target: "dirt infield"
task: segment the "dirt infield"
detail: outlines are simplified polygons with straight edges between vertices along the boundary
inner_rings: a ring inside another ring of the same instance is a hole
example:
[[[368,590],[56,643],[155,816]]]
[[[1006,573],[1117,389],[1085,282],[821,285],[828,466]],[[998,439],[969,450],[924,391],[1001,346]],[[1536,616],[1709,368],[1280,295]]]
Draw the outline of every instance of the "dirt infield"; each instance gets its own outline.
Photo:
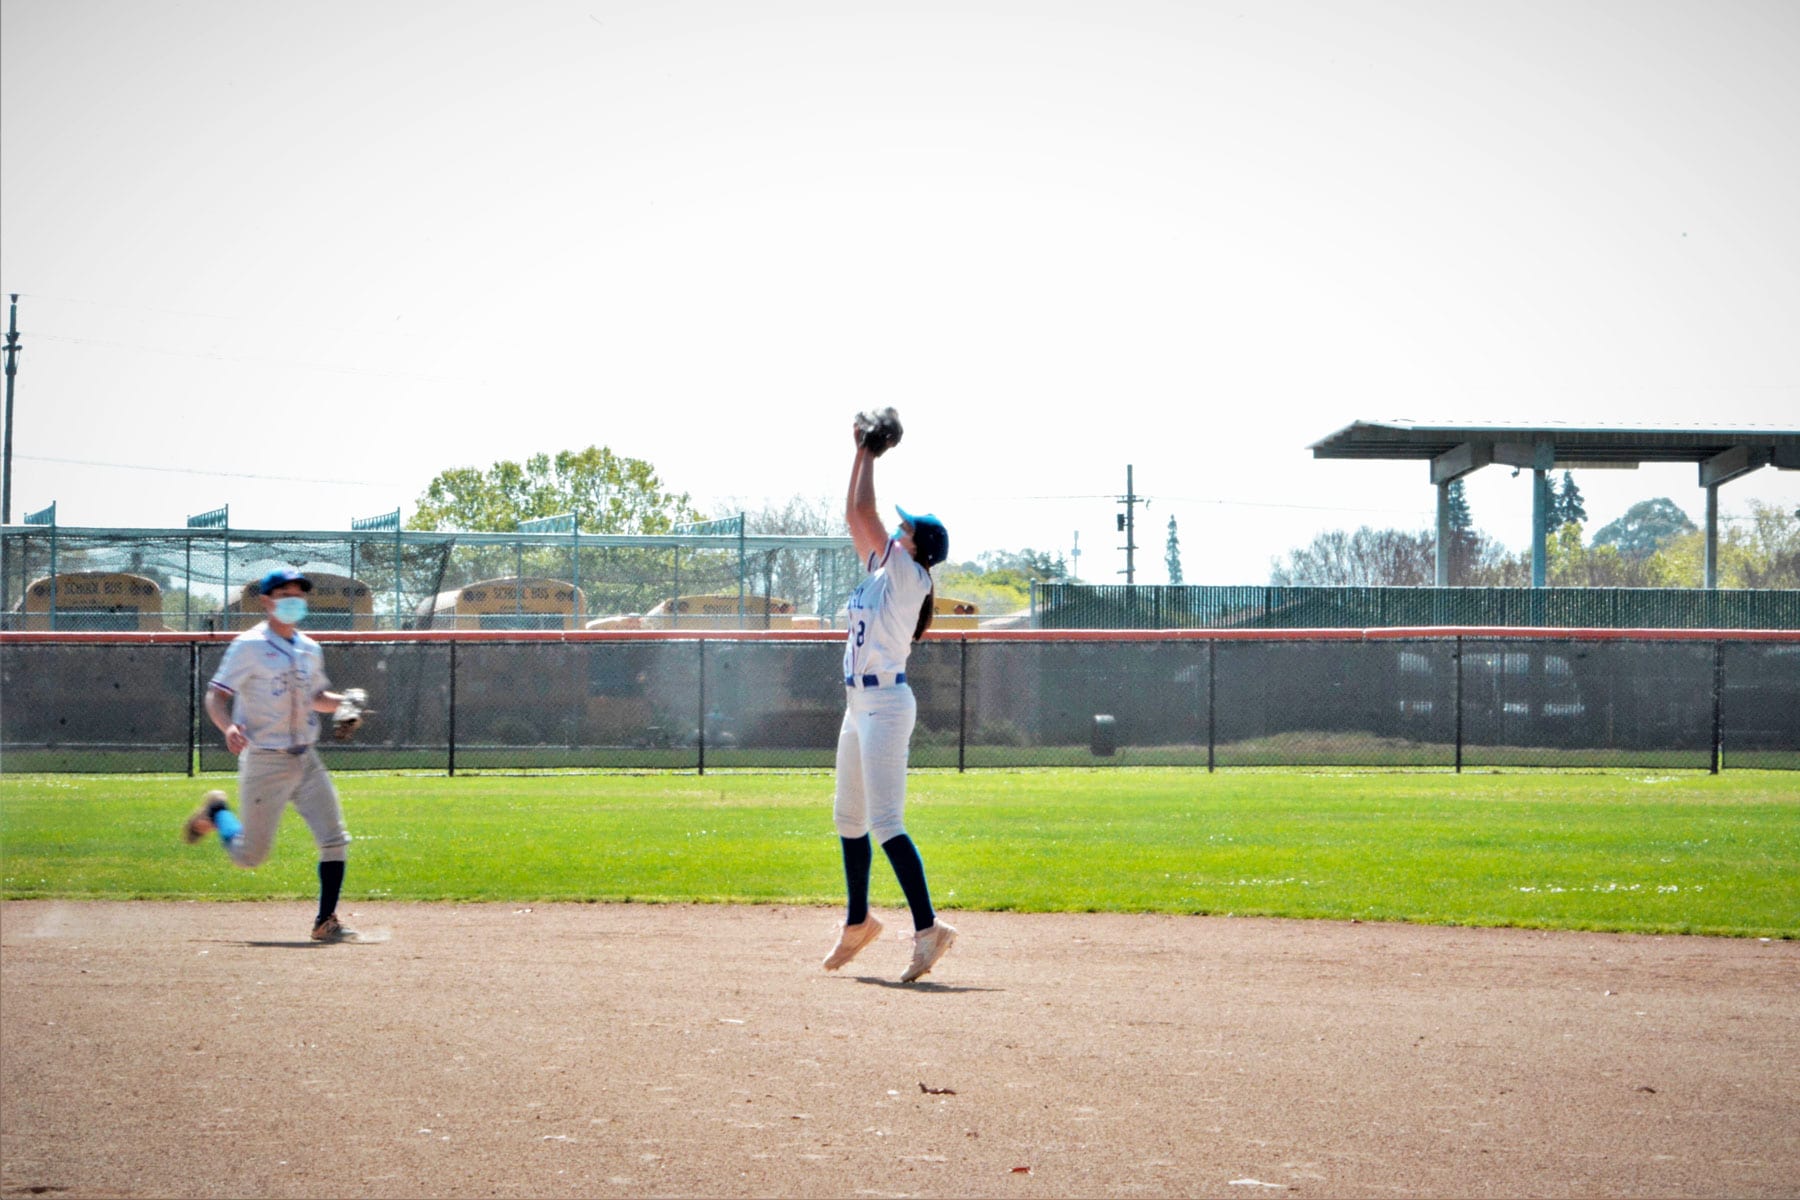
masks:
[[[1793,1196],[1800,1192],[1800,944],[1777,942],[1212,918],[961,913],[962,940],[924,984],[896,985],[906,946],[893,929],[840,976],[819,972],[833,914],[814,909],[683,906],[366,904],[353,910],[368,944],[313,947],[305,905],[13,902],[0,909],[0,1194],[91,1196],[730,1196],[1509,1195]]]

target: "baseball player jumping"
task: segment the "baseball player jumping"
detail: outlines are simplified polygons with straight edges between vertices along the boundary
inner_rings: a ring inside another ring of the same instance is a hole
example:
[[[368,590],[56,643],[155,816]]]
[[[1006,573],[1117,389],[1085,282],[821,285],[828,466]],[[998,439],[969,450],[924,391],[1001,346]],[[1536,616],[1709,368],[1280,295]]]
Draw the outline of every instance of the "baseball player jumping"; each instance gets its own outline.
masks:
[[[915,928],[911,961],[901,982],[913,982],[929,972],[953,944],[957,931],[935,917],[920,854],[904,828],[903,816],[909,744],[916,718],[916,702],[904,672],[912,644],[930,627],[933,610],[933,584],[929,568],[947,558],[948,532],[936,516],[900,512],[901,527],[890,537],[881,523],[874,492],[874,459],[899,440],[900,424],[891,409],[859,418],[845,515],[857,552],[864,558],[868,575],[849,597],[847,641],[843,660],[847,705],[837,748],[834,817],[842,848],[848,897],[847,913],[836,946],[822,964],[827,971],[842,967],[879,936],[883,924],[867,910],[873,836],[888,857],[909,906]]]
[[[320,901],[311,939],[323,943],[350,941],[357,935],[338,920],[336,909],[346,870],[347,847],[351,839],[332,780],[314,747],[319,731],[318,713],[340,713],[347,697],[330,691],[320,646],[295,628],[306,615],[306,595],[313,583],[295,570],[277,570],[262,578],[259,587],[266,620],[237,637],[229,646],[206,692],[205,711],[238,759],[238,785],[243,817],[232,811],[222,791],[209,791],[202,805],[184,824],[184,839],[192,845],[215,829],[233,864],[252,869],[267,860],[283,810],[291,802],[310,827],[319,851]]]

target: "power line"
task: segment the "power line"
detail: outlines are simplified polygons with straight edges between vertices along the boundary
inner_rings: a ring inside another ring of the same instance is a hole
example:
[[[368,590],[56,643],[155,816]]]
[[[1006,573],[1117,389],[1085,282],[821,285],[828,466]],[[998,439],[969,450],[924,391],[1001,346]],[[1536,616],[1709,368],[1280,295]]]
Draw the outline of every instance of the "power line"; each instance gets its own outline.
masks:
[[[1219,498],[1209,498],[1138,494],[1138,500],[1156,500],[1240,507],[1338,512],[1387,513],[1409,515],[1429,515],[1432,510],[1420,508],[1410,509],[1396,509],[1365,506],[1313,505],[1276,502],[1260,502]],[[1033,501],[1119,501],[1119,495],[1111,493],[1104,494],[1024,495],[989,497],[994,500]]]
[[[96,300],[23,292],[19,295],[32,299],[130,311],[139,311],[171,316],[244,324],[256,324],[246,316],[176,309],[144,304]],[[404,330],[336,327],[316,325],[308,321],[306,328],[309,334],[324,333],[336,333],[357,336],[393,337],[416,341],[436,340],[423,335]]]
[[[212,471],[173,467],[123,463],[41,456],[17,455],[18,460],[114,469],[178,474],[203,477],[236,478],[270,481],[350,486],[392,488],[392,484],[379,482],[270,475],[224,471]]]
[[[414,373],[334,366],[328,364],[248,357],[210,352],[187,351],[108,340],[38,332],[31,335],[40,340],[79,345],[121,349],[205,360],[242,363],[248,365],[319,371],[330,373],[404,379],[435,383],[457,383],[458,379]]]

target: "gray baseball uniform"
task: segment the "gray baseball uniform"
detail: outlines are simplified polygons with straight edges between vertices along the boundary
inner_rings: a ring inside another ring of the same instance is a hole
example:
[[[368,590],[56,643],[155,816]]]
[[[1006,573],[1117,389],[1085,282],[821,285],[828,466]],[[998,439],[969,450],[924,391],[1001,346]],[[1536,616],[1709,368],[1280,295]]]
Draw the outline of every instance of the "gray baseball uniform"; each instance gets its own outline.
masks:
[[[242,867],[255,867],[267,859],[284,807],[291,802],[311,829],[321,861],[344,861],[350,839],[332,779],[313,747],[319,733],[319,715],[311,709],[312,701],[330,686],[319,645],[298,630],[291,641],[281,638],[265,621],[233,640],[208,686],[231,698],[233,721],[242,726],[250,746],[239,756],[238,777],[243,834],[226,845],[233,862]]]

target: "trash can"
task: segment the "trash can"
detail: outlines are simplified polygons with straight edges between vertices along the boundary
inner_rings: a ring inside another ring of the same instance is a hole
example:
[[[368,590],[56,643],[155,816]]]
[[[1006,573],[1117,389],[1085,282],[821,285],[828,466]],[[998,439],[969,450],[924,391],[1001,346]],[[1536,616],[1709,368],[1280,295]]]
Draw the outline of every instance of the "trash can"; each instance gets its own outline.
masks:
[[[1091,739],[1091,753],[1095,756],[1112,756],[1115,752],[1116,745],[1114,716],[1107,714],[1097,714],[1093,716]]]

